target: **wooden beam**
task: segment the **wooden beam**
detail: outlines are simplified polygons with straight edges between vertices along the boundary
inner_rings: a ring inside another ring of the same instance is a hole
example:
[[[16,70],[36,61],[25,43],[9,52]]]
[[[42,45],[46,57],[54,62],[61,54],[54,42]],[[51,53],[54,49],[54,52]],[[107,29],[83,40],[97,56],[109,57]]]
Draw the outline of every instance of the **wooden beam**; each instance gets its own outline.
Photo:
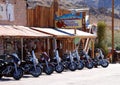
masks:
[[[94,58],[94,41],[95,40],[91,39],[92,48],[92,52],[91,57]]]

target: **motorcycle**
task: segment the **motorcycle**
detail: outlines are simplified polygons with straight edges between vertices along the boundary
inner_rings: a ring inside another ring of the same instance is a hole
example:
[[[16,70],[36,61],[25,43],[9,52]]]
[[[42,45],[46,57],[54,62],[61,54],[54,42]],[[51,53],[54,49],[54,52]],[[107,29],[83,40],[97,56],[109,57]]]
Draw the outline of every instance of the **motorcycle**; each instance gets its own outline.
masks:
[[[50,63],[50,59],[46,52],[43,52],[40,56],[39,63],[40,66],[42,66],[43,73],[44,71],[47,75],[51,75],[52,74],[54,70],[54,66]]]
[[[69,54],[64,54],[63,58],[64,56],[63,62],[64,68],[67,69],[72,70],[70,71],[75,71],[77,69],[77,65],[74,60],[72,55],[70,51]]]
[[[23,68],[25,74],[30,74],[34,77],[39,77],[41,75],[42,71],[41,67],[38,65],[38,60],[35,55],[34,51],[33,49],[30,55],[30,52],[28,52],[27,57],[24,62],[23,60],[20,66]]]
[[[21,67],[19,67],[20,63],[21,63],[19,58],[18,57],[16,53],[12,53],[14,54],[9,55],[11,54],[5,54],[1,56],[3,56],[7,59],[3,60],[0,60],[0,79],[4,76],[8,77],[12,77],[16,80],[17,80],[21,79],[23,75],[23,71]]]
[[[77,69],[80,70],[82,70],[84,68],[84,64],[80,58],[80,57],[77,50],[76,49],[73,53],[72,51],[72,55],[74,59],[74,61],[75,61],[77,65]]]
[[[94,60],[94,66],[98,67],[96,66],[103,66],[101,67],[105,68],[109,66],[109,61],[106,59],[105,59],[101,49],[97,49],[97,53],[98,53],[95,59]]]
[[[57,73],[61,73],[64,69],[64,67],[61,61],[61,58],[59,56],[58,50],[55,50],[55,56],[52,60],[51,58],[51,62],[54,66],[55,70]]]
[[[89,68],[87,69],[92,69],[94,67],[92,58],[90,58],[90,57],[84,50],[82,53],[83,58],[82,62],[83,61],[85,67]]]

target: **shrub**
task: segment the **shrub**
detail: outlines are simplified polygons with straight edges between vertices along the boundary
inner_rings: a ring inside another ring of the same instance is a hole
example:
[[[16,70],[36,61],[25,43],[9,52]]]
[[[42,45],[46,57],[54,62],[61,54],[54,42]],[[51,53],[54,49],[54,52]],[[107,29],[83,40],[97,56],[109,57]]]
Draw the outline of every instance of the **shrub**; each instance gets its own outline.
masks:
[[[107,55],[108,51],[108,49],[106,41],[106,26],[105,22],[98,22],[97,27],[97,39],[95,43],[95,47],[98,48],[102,49],[103,50],[105,55]]]

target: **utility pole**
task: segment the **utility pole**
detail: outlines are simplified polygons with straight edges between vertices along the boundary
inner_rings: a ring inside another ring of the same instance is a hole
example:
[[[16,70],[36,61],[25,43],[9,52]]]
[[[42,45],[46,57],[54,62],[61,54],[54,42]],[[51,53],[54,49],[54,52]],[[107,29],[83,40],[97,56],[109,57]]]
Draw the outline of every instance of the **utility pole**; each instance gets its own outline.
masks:
[[[114,57],[114,0],[112,0],[112,60]]]

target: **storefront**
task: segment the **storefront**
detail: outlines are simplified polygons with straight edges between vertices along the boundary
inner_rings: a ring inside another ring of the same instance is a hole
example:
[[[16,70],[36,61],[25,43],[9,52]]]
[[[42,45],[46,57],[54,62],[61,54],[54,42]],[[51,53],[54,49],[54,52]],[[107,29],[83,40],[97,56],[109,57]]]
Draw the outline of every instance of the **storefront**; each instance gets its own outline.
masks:
[[[92,46],[91,46],[94,51],[94,39],[96,38],[96,35],[89,33],[78,30],[76,30],[76,34],[74,34],[74,29],[61,29],[57,28],[59,29],[55,28],[57,29],[45,28],[39,28],[33,27],[31,28],[37,31],[52,35],[53,35],[53,38],[49,40],[50,44],[49,42],[50,47],[49,45],[50,53],[53,53],[54,49],[59,49],[60,56],[62,56],[65,52],[70,51],[72,51],[76,49],[76,45],[80,42],[80,39],[85,39],[90,38],[92,43]],[[94,56],[94,52],[92,53]],[[52,54],[49,55],[52,56]],[[79,40],[76,40],[77,39]]]
[[[0,48],[0,52],[1,54],[0,55],[2,55],[6,53],[10,54],[14,52],[18,52],[16,53],[20,54],[21,61],[24,57],[24,51],[25,53],[24,48],[26,48],[26,47],[28,48],[26,49],[30,51],[33,47],[34,49],[35,42],[37,42],[37,40],[41,39],[42,37],[42,39],[46,38],[46,39],[51,37],[52,35],[47,34],[33,30],[27,27],[21,26],[0,26],[0,31],[1,29],[0,36],[0,41],[1,39],[0,46],[1,46]]]

